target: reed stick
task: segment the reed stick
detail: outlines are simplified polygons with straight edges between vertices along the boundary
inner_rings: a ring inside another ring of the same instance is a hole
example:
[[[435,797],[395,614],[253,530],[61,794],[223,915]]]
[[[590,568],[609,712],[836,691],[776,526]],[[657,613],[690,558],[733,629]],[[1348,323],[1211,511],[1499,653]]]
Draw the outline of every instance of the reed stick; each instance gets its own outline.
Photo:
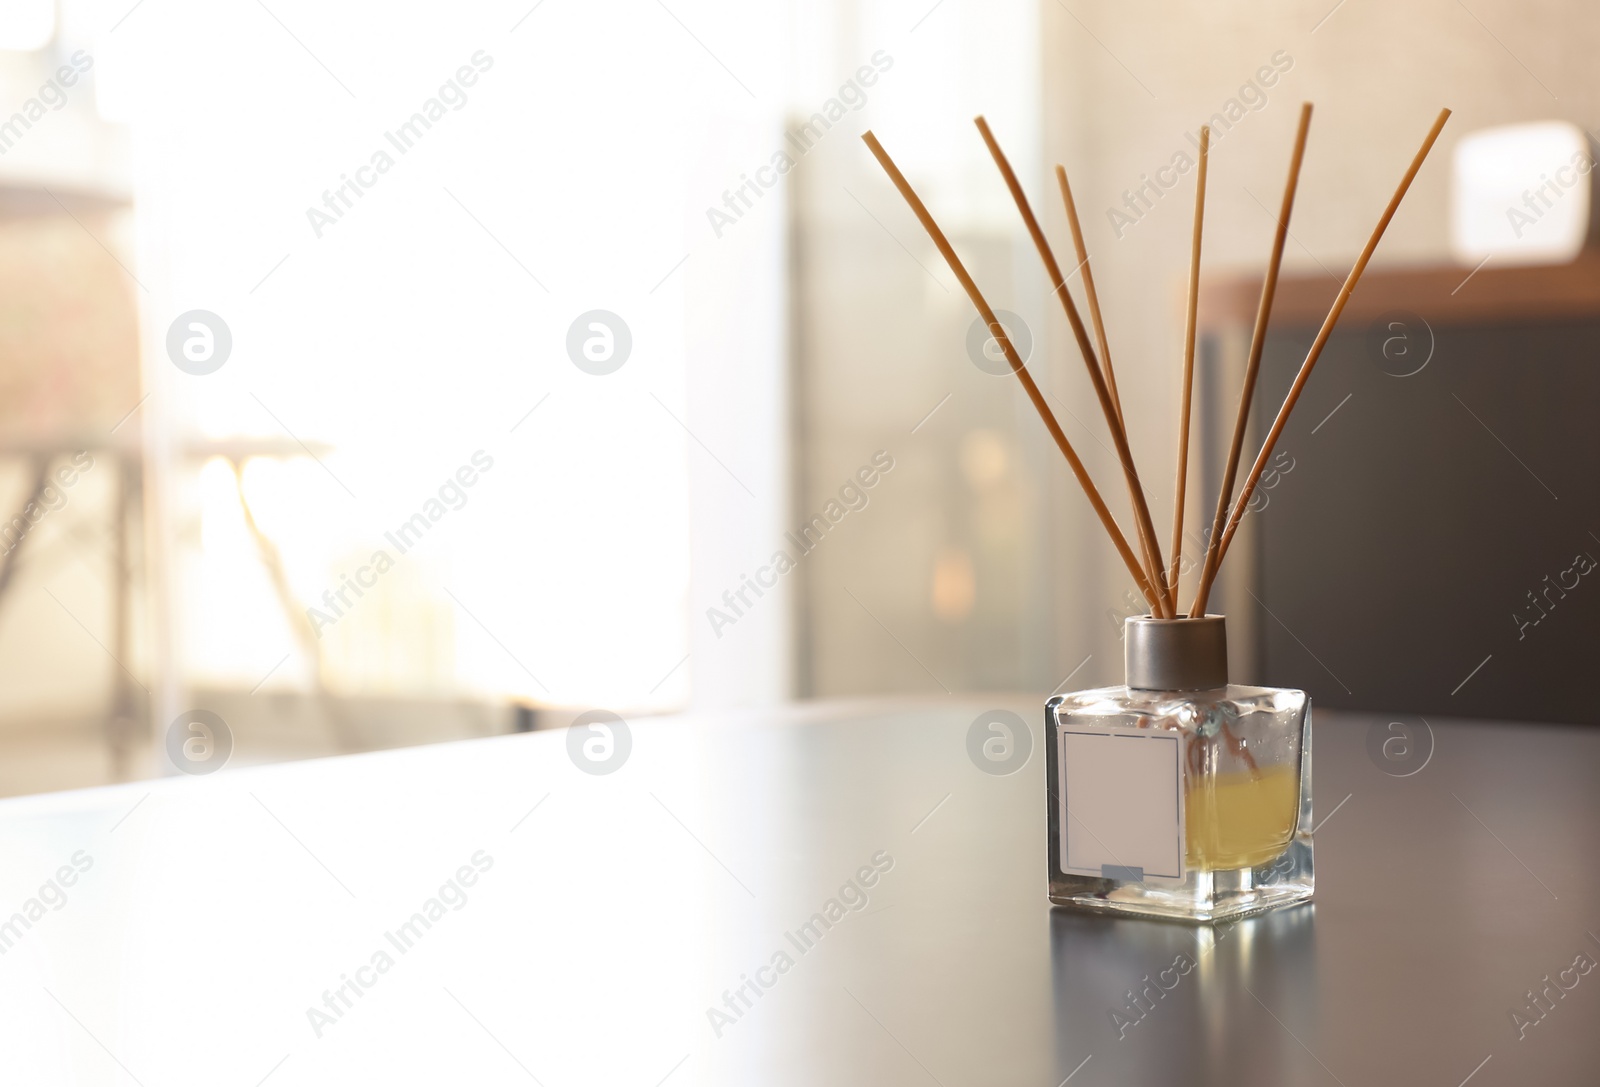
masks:
[[[1203,616],[1218,567],[1221,537],[1224,531],[1263,352],[1265,335],[1273,303],[1311,120],[1312,104],[1306,101],[1302,106],[1275,234],[1254,326],[1234,429],[1214,515],[1213,524],[1196,596],[1188,613],[1192,616]]]
[[[1207,176],[1210,130],[1208,125],[1203,125],[1200,131],[1198,171],[1194,213],[1184,349],[1171,559],[1172,563],[1167,588],[1169,596],[1175,600],[1178,590],[1185,507],[1190,423],[1203,219]]]
[[[971,300],[994,337],[1069,465],[1118,552],[1153,609],[1161,608],[1162,599],[1136,558],[1086,470],[988,303],[926,207],[870,129],[862,138],[920,222]]]
[[[1089,257],[1066,170],[1063,165],[1057,164],[1056,174],[1083,282],[1103,375],[1116,416],[1117,428],[1126,442],[1127,429],[1104,323]],[[1144,547],[1146,564],[1156,582],[1161,583],[1160,572],[1163,566],[1153,524],[1141,525],[1141,540]],[[1138,482],[1138,501],[1148,509],[1141,482]],[[1168,612],[1175,615],[1176,597],[1167,599]]]
[[[1117,417],[1118,425],[1126,435],[1126,426],[1090,262],[1065,167],[1057,164],[1056,173],[1081,274],[1103,374]]]
[[[1153,582],[1157,582],[1162,568],[1159,547],[1145,497],[1117,411],[1086,331],[1049,243],[1013,170],[984,117],[978,116],[975,123],[1014,201],[1039,254],[1068,319],[1112,437],[1124,474],[1144,555],[1146,570]],[[1168,593],[1163,600],[1165,616],[1156,612],[1156,617],[1171,617],[1175,612],[1176,600]]]
[[[1276,443],[1331,333],[1388,225],[1451,114],[1450,109],[1442,109],[1410,165],[1337,296],[1290,389],[1234,506],[1227,531],[1220,545],[1217,564],[1222,562],[1236,532],[1246,507],[1272,453]]]

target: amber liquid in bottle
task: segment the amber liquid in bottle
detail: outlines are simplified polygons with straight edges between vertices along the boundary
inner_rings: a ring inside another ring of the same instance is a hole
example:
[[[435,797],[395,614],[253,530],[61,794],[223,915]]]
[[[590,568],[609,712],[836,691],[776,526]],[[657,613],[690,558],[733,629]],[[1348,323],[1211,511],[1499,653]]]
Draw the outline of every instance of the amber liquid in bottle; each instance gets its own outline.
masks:
[[[1228,771],[1191,780],[1185,793],[1186,865],[1201,870],[1227,870],[1267,864],[1286,851],[1294,832],[1300,797],[1298,765],[1275,765],[1256,770]]]

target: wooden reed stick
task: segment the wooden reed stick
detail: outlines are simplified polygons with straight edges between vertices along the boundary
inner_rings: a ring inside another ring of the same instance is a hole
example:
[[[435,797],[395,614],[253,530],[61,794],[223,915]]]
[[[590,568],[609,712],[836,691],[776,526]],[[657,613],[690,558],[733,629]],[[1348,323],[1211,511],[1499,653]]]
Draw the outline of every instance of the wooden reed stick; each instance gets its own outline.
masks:
[[[1215,511],[1212,528],[1196,596],[1188,614],[1192,616],[1204,616],[1211,587],[1217,571],[1221,541],[1231,500],[1264,345],[1265,335],[1274,299],[1312,113],[1312,104],[1306,101],[1302,106],[1275,234],[1257,313],[1231,443]]]
[[[874,134],[869,129],[862,138],[921,223],[984,320],[1064,456],[1120,555],[1153,609],[1161,607],[1161,598],[1140,565],[1092,481],[995,315],[934,219]]]
[[[1172,563],[1167,585],[1168,596],[1175,600],[1178,591],[1187,480],[1191,397],[1192,392],[1203,219],[1208,164],[1209,126],[1204,124],[1200,131],[1198,172],[1193,227],[1183,366],[1172,541]]]
[[[1081,319],[1049,243],[1014,172],[985,119],[979,115],[975,123],[1010,192],[1065,311],[1098,398],[1123,469],[1145,558],[1146,571],[1159,588],[1161,565],[1159,547],[1145,497],[1119,417]],[[1156,612],[1156,617],[1171,617],[1176,605],[1175,599],[1168,595],[1163,601],[1165,615]]]
[[[1065,167],[1057,164],[1056,173],[1080,269],[1104,378],[1116,413],[1119,426],[1126,435],[1126,427],[1091,267]]]
[[[1342,311],[1388,225],[1451,114],[1450,109],[1442,109],[1409,167],[1336,298],[1291,387],[1234,506],[1227,531],[1221,543],[1217,563],[1223,561],[1255,488],[1279,437]]]
[[[1082,277],[1103,375],[1116,416],[1116,426],[1126,442],[1127,430],[1108,342],[1091,266],[1065,167],[1057,164],[1056,174]],[[1146,564],[1158,586],[1162,583],[1160,573],[1163,565],[1153,525],[1141,523],[1140,537],[1145,551]],[[1138,485],[1137,498],[1148,514],[1148,508],[1141,481]],[[1167,598],[1168,614],[1175,614],[1176,598]]]

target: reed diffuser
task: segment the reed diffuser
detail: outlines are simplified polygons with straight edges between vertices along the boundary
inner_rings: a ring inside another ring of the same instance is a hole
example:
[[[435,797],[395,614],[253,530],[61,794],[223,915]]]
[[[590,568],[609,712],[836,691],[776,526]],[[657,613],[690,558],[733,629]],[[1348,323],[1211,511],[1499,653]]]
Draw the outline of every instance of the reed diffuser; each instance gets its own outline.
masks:
[[[1049,898],[1057,905],[1102,912],[1200,922],[1230,921],[1309,899],[1313,893],[1311,711],[1305,692],[1231,684],[1228,677],[1225,618],[1205,610],[1219,568],[1290,414],[1376,247],[1451,113],[1441,110],[1338,293],[1236,497],[1235,483],[1311,118],[1311,104],[1302,105],[1276,230],[1253,330],[1231,443],[1192,603],[1180,614],[1179,603],[1201,246],[1210,132],[1201,127],[1183,350],[1170,562],[1165,561],[1132,453],[1089,259],[1066,170],[1055,168],[1094,337],[1093,343],[1053,251],[1014,172],[983,117],[975,123],[1021,216],[1066,317],[1104,417],[1128,489],[1137,554],[1115,519],[993,311],[930,213],[872,131],[862,137],[922,225],[983,319],[1064,457],[1149,607],[1149,614],[1125,621],[1125,684],[1054,697],[1046,705]]]

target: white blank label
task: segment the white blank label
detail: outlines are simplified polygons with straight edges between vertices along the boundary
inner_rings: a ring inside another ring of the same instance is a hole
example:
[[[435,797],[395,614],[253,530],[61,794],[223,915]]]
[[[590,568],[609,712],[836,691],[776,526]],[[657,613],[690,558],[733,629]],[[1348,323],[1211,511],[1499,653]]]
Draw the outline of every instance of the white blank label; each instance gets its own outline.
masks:
[[[1184,873],[1184,812],[1180,778],[1182,739],[1178,733],[1147,730],[1100,729],[1072,731],[1060,730],[1062,868],[1065,873],[1160,882],[1182,881]]]

